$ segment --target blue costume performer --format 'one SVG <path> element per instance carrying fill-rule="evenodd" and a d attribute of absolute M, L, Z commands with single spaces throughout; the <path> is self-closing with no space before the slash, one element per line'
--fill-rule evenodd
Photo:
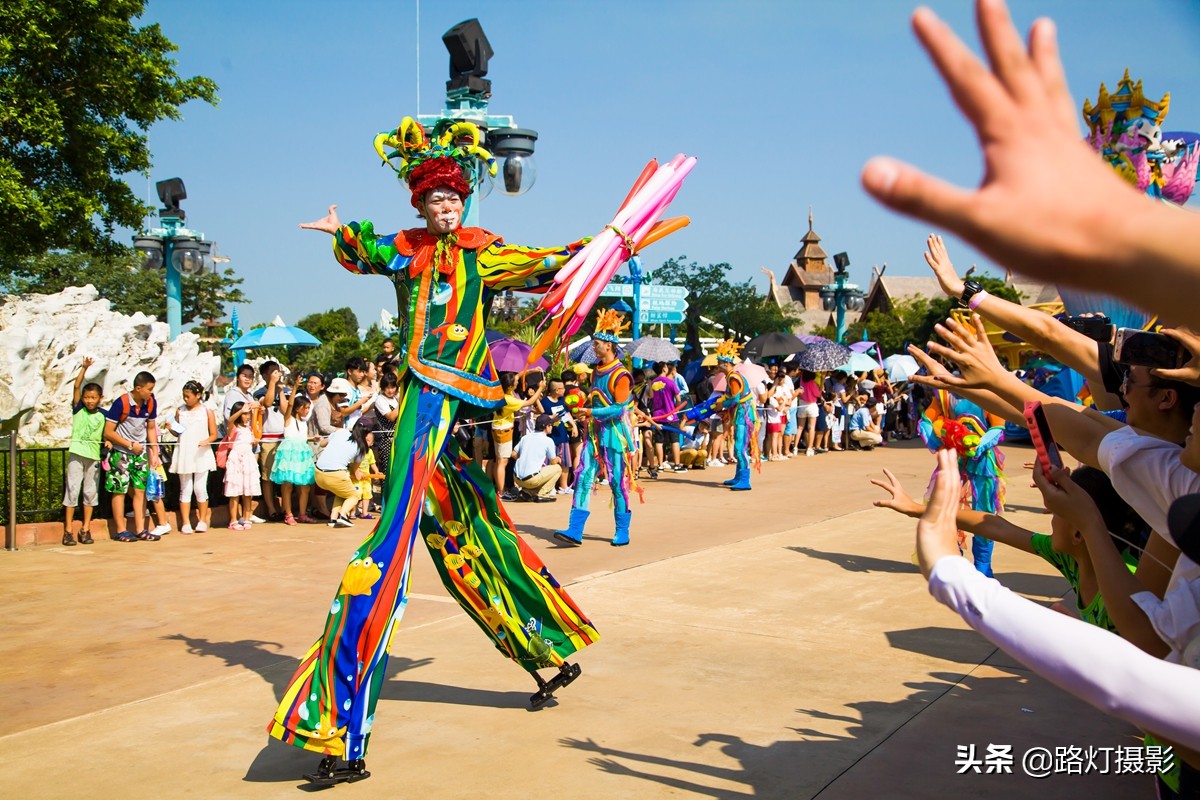
<path fill-rule="evenodd" d="M 727 382 L 725 394 L 715 395 L 704 403 L 689 410 L 684 416 L 689 420 L 699 420 L 715 412 L 721 412 L 726 431 L 733 433 L 733 446 L 736 468 L 734 477 L 723 484 L 736 491 L 751 490 L 750 475 L 752 466 L 761 469 L 758 447 L 757 426 L 758 422 L 753 396 L 744 377 L 733 369 L 741 346 L 729 339 L 718 344 L 716 351 L 718 367 L 726 377 Z"/>
<path fill-rule="evenodd" d="M 631 462 L 634 452 L 634 438 L 629 411 L 633 401 L 632 376 L 615 355 L 615 346 L 623 325 L 623 315 L 611 310 L 600 311 L 593 343 L 599 362 L 592 375 L 593 387 L 588 396 L 588 405 L 577 408 L 573 413 L 587 421 L 576 480 L 568 529 L 555 532 L 555 539 L 574 545 L 582 545 L 583 531 L 590 513 L 589 505 L 598 465 L 602 459 L 613 497 L 615 524 L 615 533 L 611 542 L 614 547 L 628 545 L 631 516 L 629 501 L 631 491 L 638 491 Z"/>
<path fill-rule="evenodd" d="M 1004 421 L 997 416 L 987 413 L 975 403 L 940 389 L 926 409 L 919 423 L 919 432 L 927 447 L 932 451 L 944 448 L 956 449 L 963 488 L 962 506 L 985 513 L 1002 514 L 1005 489 L 1003 468 L 1004 458 L 997 446 L 1004 441 Z M 994 541 L 974 534 L 971 545 L 975 569 L 988 577 L 993 577 L 991 563 Z"/>

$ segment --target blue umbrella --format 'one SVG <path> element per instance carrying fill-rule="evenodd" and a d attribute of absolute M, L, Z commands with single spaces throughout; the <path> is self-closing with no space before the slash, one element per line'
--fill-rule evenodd
<path fill-rule="evenodd" d="M 262 347 L 279 346 L 318 346 L 322 344 L 318 339 L 302 329 L 291 326 L 270 325 L 262 328 L 257 328 L 250 331 L 241 336 L 229 346 L 231 350 L 244 350 Z"/>
<path fill-rule="evenodd" d="M 595 353 L 591 338 L 578 345 L 568 353 L 571 361 L 590 365 L 597 363 L 598 359 Z M 625 357 L 625 351 L 618 343 L 615 347 L 615 353 L 618 359 Z"/>

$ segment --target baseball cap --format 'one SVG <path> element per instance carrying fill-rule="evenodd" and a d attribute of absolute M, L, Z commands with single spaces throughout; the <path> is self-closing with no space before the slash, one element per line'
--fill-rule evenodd
<path fill-rule="evenodd" d="M 593 371 L 590 367 L 585 364 L 581 363 L 575 363 L 571 368 L 571 370 L 578 374 L 590 373 Z"/>
<path fill-rule="evenodd" d="M 539 430 L 552 425 L 554 420 L 552 416 L 548 414 L 540 414 L 535 421 L 535 427 Z"/>

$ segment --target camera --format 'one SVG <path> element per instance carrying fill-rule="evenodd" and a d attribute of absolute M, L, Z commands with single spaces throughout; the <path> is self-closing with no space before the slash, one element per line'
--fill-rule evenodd
<path fill-rule="evenodd" d="M 1114 326 L 1109 318 L 1104 315 L 1095 315 L 1093 316 L 1069 316 L 1062 320 L 1064 324 L 1090 339 L 1100 342 L 1111 342 L 1114 334 Z"/>
<path fill-rule="evenodd" d="M 1192 357 L 1178 342 L 1165 334 L 1146 331 L 1134 328 L 1119 328 L 1116 332 L 1114 343 L 1114 357 L 1117 363 L 1165 369 L 1175 369 L 1182 366 Z"/>

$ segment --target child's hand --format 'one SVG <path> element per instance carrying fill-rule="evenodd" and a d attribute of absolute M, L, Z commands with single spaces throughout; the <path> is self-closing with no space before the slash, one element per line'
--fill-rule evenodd
<path fill-rule="evenodd" d="M 95 363 L 95 359 L 85 356 L 82 360 L 82 368 L 85 372 L 89 368 Z"/>
<path fill-rule="evenodd" d="M 923 506 L 915 501 L 906 491 L 894 474 L 885 467 L 883 470 L 886 480 L 871 479 L 871 483 L 889 492 L 890 498 L 879 500 L 875 500 L 873 504 L 877 507 L 889 508 L 907 516 L 917 517 L 921 515 L 924 510 Z"/>

